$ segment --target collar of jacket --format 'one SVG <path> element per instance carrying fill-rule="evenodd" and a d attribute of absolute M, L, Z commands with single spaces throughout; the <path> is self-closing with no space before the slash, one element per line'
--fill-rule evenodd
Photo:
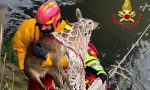
<path fill-rule="evenodd" d="M 56 29 L 55 28 L 55 32 L 62 32 L 64 29 L 69 30 L 71 29 L 71 26 L 67 24 L 68 23 L 64 20 L 63 20 L 59 23 L 58 24 L 58 25 Z"/>

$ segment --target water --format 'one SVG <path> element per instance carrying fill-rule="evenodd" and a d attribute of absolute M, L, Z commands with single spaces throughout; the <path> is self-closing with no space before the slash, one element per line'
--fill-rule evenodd
<path fill-rule="evenodd" d="M 95 44 L 99 52 L 99 55 L 98 55 L 101 59 L 101 63 L 108 72 L 110 69 L 110 65 L 112 65 L 116 64 L 116 61 L 121 61 L 126 54 L 130 49 L 131 47 L 136 41 L 149 24 L 150 22 L 150 12 L 147 7 L 144 11 L 139 7 L 145 5 L 145 2 L 149 4 L 150 4 L 149 0 L 137 0 L 139 1 L 130 0 L 132 5 L 132 9 L 136 11 L 136 15 L 141 12 L 142 14 L 142 18 L 137 26 L 129 29 L 123 29 L 112 22 L 112 15 L 114 12 L 117 16 L 119 10 L 120 11 L 123 4 L 123 0 L 122 1 L 110 0 L 58 0 L 59 5 L 61 5 L 61 8 L 62 16 L 66 18 L 71 22 L 73 22 L 77 20 L 75 17 L 75 10 L 78 6 L 80 8 L 83 14 L 83 17 L 90 18 L 96 21 L 101 23 L 101 27 L 100 29 L 93 32 L 91 41 Z M 127 73 L 124 74 L 127 75 L 134 85 L 129 84 L 128 80 L 123 81 L 125 80 L 119 76 L 116 75 L 112 80 L 113 84 L 111 89 L 109 90 L 117 90 L 117 88 L 116 84 L 119 85 L 120 90 L 150 90 L 150 61 L 149 63 L 150 57 L 150 28 L 143 37 L 138 44 L 131 52 L 122 65 L 123 69 L 124 68 L 133 74 L 134 75 L 130 75 Z M 20 23 L 25 19 L 28 18 L 33 18 L 35 15 L 37 7 L 44 1 L 38 0 L 0 0 L 0 2 L 8 7 L 8 10 L 6 14 L 5 22 L 4 41 L 8 41 L 10 39 Z"/>

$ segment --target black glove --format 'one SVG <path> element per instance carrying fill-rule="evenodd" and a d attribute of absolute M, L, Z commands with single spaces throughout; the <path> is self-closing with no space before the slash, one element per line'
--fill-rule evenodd
<path fill-rule="evenodd" d="M 97 76 L 101 78 L 103 83 L 106 81 L 107 81 L 108 77 L 106 74 L 100 74 Z"/>
<path fill-rule="evenodd" d="M 37 57 L 45 60 L 47 56 L 48 53 L 45 48 L 43 44 L 41 43 L 36 43 L 32 45 L 30 51 L 31 49 L 31 53 L 35 56 Z"/>

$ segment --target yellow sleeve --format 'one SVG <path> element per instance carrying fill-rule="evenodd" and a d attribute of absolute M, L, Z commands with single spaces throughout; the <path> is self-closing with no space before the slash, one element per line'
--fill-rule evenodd
<path fill-rule="evenodd" d="M 24 64 L 25 54 L 27 53 L 17 53 L 18 59 L 18 65 L 20 70 L 24 70 Z"/>
<path fill-rule="evenodd" d="M 35 20 L 24 20 L 23 22 L 19 27 L 15 33 L 12 39 L 13 48 L 16 52 L 18 57 L 18 63 L 20 70 L 23 70 L 24 68 L 24 59 L 27 51 L 32 42 L 33 42 L 34 38 L 34 30 Z"/>

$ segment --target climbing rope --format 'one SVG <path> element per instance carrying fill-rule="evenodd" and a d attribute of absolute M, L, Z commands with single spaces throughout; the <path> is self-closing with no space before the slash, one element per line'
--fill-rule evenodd
<path fill-rule="evenodd" d="M 114 69 L 108 73 L 111 73 L 109 77 L 109 78 L 115 75 L 116 71 L 117 73 L 117 67 L 118 67 L 126 60 L 126 58 L 134 48 L 138 43 L 146 32 L 149 28 L 150 27 L 150 23 L 145 30 L 136 42 L 131 48 L 121 61 L 119 64 L 118 62 L 118 66 Z"/>

